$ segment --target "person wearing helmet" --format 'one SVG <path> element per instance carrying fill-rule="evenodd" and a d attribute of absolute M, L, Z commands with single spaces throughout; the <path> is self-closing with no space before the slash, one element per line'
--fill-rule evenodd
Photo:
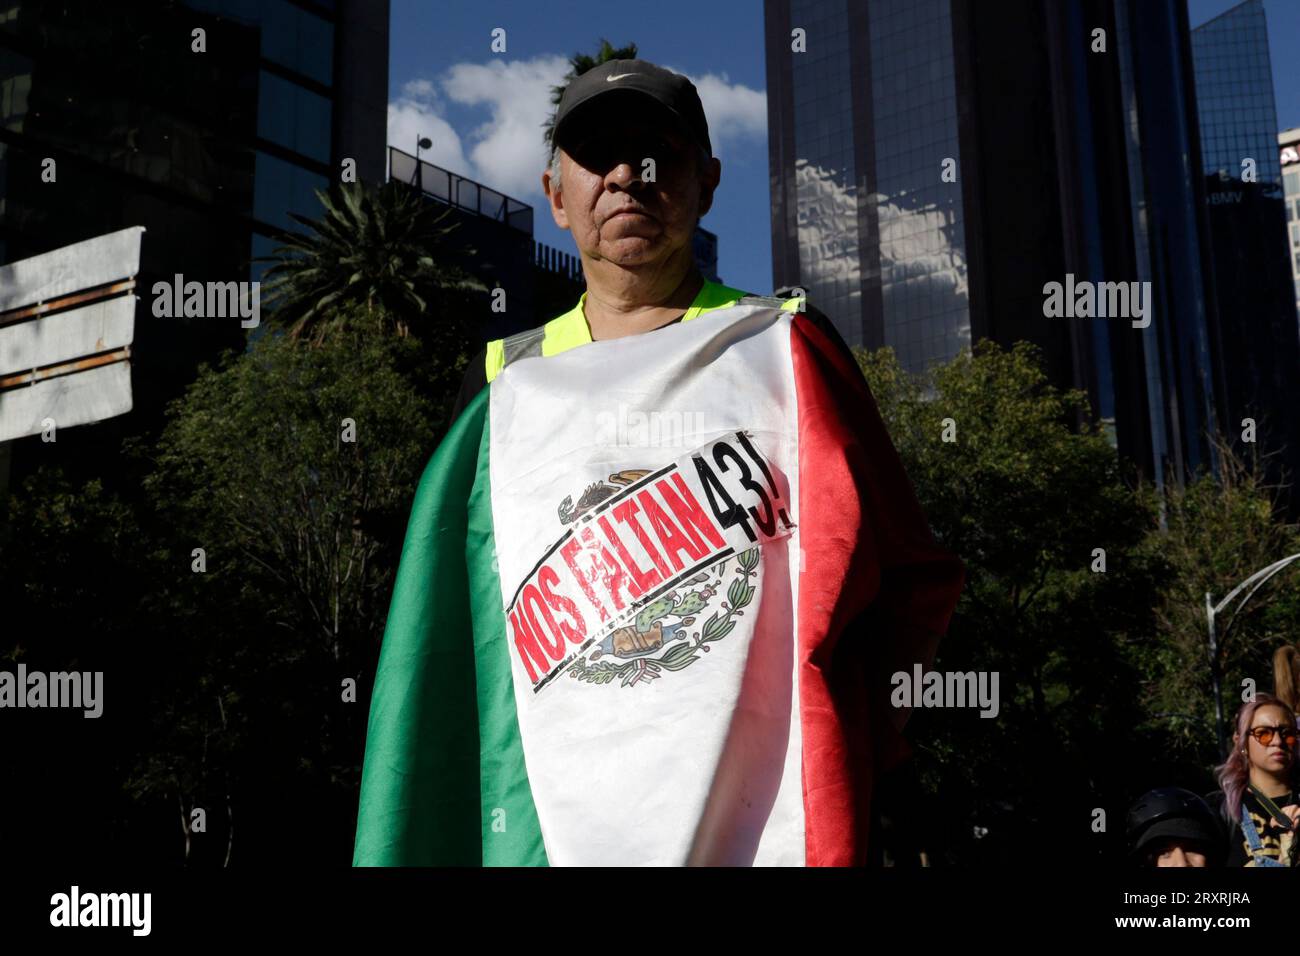
<path fill-rule="evenodd" d="M 1221 865 L 1223 832 L 1210 806 L 1195 793 L 1181 788 L 1169 787 L 1151 790 L 1141 796 L 1129 809 L 1126 824 L 1126 833 L 1130 850 L 1130 862 L 1145 867 L 1204 867 Z"/>

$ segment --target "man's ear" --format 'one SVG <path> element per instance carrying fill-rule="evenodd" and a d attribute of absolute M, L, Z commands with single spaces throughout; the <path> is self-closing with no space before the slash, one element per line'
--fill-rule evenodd
<path fill-rule="evenodd" d="M 541 179 L 543 191 L 547 198 L 553 219 L 558 228 L 568 230 L 569 226 L 567 219 L 567 214 L 563 206 L 563 198 L 562 189 L 556 190 L 552 188 L 552 181 L 549 165 L 542 175 Z"/>
<path fill-rule="evenodd" d="M 716 189 L 720 181 L 721 171 L 720 161 L 715 157 L 710 157 L 702 169 L 699 208 L 699 216 L 703 217 L 711 208 Z"/>

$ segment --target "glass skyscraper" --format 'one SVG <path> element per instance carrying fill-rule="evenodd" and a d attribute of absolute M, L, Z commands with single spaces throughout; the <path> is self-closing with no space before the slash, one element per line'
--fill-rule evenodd
<path fill-rule="evenodd" d="M 852 345 L 892 346 L 907 369 L 919 372 L 981 339 L 1038 344 L 1053 383 L 1088 391 L 1094 414 L 1112 427 L 1118 449 L 1158 483 L 1212 462 L 1206 435 L 1214 420 L 1209 279 L 1188 24 L 1181 0 L 1103 0 L 1090 4 L 1003 0 L 994 17 L 973 0 L 765 0 L 774 287 L 802 287 Z M 1147 326 L 1115 319 L 1045 317 L 1044 286 L 1068 278 L 1097 282 L 1150 283 Z M 1104 31 L 1105 51 L 1092 51 L 1096 30 Z"/>
<path fill-rule="evenodd" d="M 184 3 L 136 2 L 112 6 L 99 3 L 11 0 L 0 4 L 0 203 L 0 261 L 12 260 L 122 225 L 147 225 L 146 246 L 179 253 L 187 246 L 188 211 L 208 206 L 216 232 L 241 232 L 244 260 L 270 252 L 272 229 L 294 227 L 288 213 L 313 214 L 319 208 L 313 192 L 338 178 L 336 159 L 355 157 L 360 178 L 382 181 L 386 123 L 387 3 L 274 0 L 188 0 Z M 21 191 L 30 152 L 66 159 L 60 190 Z M 203 28 L 205 52 L 193 50 L 192 30 Z M 227 270 L 228 257 L 205 253 Z"/>
<path fill-rule="evenodd" d="M 1278 480 L 1283 466 L 1295 476 L 1300 470 L 1300 327 L 1297 323 L 1295 281 L 1288 247 L 1287 210 L 1277 139 L 1277 125 L 1265 10 L 1261 0 L 1246 0 L 1192 31 L 1196 86 L 1218 329 L 1213 356 L 1221 383 L 1219 405 L 1226 436 L 1239 442 L 1248 418 L 1256 423 L 1255 441 Z"/>
<path fill-rule="evenodd" d="M 1255 178 L 1264 194 L 1280 196 L 1280 165 L 1274 142 L 1277 124 L 1265 9 L 1261 0 L 1247 0 L 1191 31 L 1204 172 L 1223 181 L 1243 181 L 1243 161 L 1248 158 L 1255 161 Z"/>
<path fill-rule="evenodd" d="M 806 31 L 807 53 L 789 57 L 769 54 L 769 64 L 782 72 L 792 108 L 780 115 L 785 141 L 778 147 L 792 158 L 792 182 L 785 186 L 793 207 L 781 210 L 794 229 L 774 234 L 779 257 L 797 259 L 799 283 L 776 282 L 802 286 L 852 345 L 881 341 L 895 348 L 905 365 L 916 368 L 951 357 L 971 339 L 960 187 L 941 179 L 935 152 L 957 159 L 958 137 L 951 22 L 948 0 L 882 0 L 864 6 L 844 0 L 790 0 L 789 4 L 770 4 L 768 13 Z M 774 42 L 789 48 L 789 30 L 769 29 Z"/>

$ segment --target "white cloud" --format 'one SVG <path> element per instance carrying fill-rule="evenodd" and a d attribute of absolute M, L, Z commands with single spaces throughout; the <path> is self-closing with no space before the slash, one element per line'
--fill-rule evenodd
<path fill-rule="evenodd" d="M 730 147 L 752 139 L 761 140 L 765 146 L 767 109 L 765 93 L 737 83 L 733 85 L 725 72 L 721 75 L 710 73 L 697 78 L 684 71 L 674 70 L 688 76 L 696 86 L 708 121 L 710 136 L 715 154 L 721 156 Z"/>
<path fill-rule="evenodd" d="M 548 159 L 543 142 L 543 125 L 553 110 L 550 100 L 551 87 L 560 83 L 570 66 L 562 56 L 545 56 L 532 59 L 506 62 L 494 60 L 484 64 L 461 63 L 450 68 L 443 81 L 442 89 L 450 100 L 462 105 L 487 108 L 490 116 L 468 134 L 473 143 L 469 155 L 479 181 L 511 196 L 541 195 L 540 177 Z"/>
<path fill-rule="evenodd" d="M 442 116 L 434 84 L 428 80 L 418 79 L 405 84 L 399 97 L 388 105 L 387 136 L 389 144 L 414 155 L 418 136 L 426 136 L 434 142 L 431 149 L 421 151 L 421 158 L 442 167 L 470 175 L 469 165 L 465 158 L 460 137 L 456 131 Z"/>
<path fill-rule="evenodd" d="M 433 149 L 422 153 L 432 162 L 519 199 L 541 198 L 540 178 L 547 161 L 542 128 L 552 111 L 550 88 L 561 82 L 570 65 L 564 56 L 550 55 L 523 60 L 455 64 L 436 80 L 420 79 L 405 83 L 400 96 L 389 104 L 388 139 L 391 145 L 412 153 L 417 135 L 427 135 L 435 141 Z M 708 74 L 692 79 L 698 88 L 710 127 L 710 136 L 717 154 L 734 145 L 756 139 L 766 142 L 766 102 L 764 92 L 730 82 L 726 74 Z M 484 119 L 472 128 L 454 128 L 446 119 L 446 102 L 485 112 Z"/>

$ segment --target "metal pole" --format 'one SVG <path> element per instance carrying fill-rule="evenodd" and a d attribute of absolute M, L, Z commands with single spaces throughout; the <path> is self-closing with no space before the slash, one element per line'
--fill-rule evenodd
<path fill-rule="evenodd" d="M 1220 641 L 1225 640 L 1229 631 L 1244 607 L 1264 584 L 1288 565 L 1300 559 L 1300 552 L 1280 560 L 1254 573 L 1230 592 L 1218 605 L 1214 604 L 1210 592 L 1206 592 L 1206 608 L 1209 631 L 1209 646 L 1212 682 L 1214 686 L 1216 709 L 1216 718 L 1221 756 L 1227 756 L 1227 736 L 1221 700 L 1221 678 L 1218 654 Z M 1221 635 L 1217 633 L 1216 618 L 1243 590 L 1250 589 L 1237 605 Z"/>
<path fill-rule="evenodd" d="M 1205 597 L 1209 636 L 1209 660 L 1215 707 L 1215 721 L 1220 757 L 1227 755 L 1227 740 L 1223 709 L 1221 675 L 1218 657 L 1218 649 L 1216 633 L 1216 610 L 1212 601 L 1211 593 L 1207 591 Z"/>

